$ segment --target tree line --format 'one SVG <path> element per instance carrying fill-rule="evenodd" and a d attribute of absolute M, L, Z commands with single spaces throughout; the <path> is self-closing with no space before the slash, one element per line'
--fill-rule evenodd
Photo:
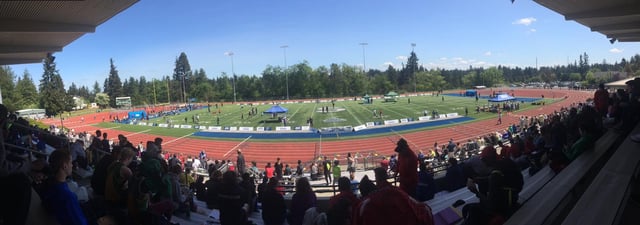
<path fill-rule="evenodd" d="M 165 75 L 158 79 L 148 79 L 144 76 L 121 79 L 113 59 L 109 61 L 110 72 L 101 85 L 97 80 L 91 88 L 73 83 L 66 89 L 59 72 L 55 66 L 55 57 L 50 55 L 42 61 L 44 70 L 37 89 L 28 71 L 17 77 L 8 65 L 0 67 L 0 85 L 5 105 L 12 111 L 27 108 L 44 108 L 49 116 L 70 110 L 82 103 L 96 102 L 100 107 L 117 107 L 115 97 L 130 96 L 133 105 L 148 105 L 169 103 L 234 101 L 234 96 L 239 101 L 281 100 L 287 97 L 287 78 L 289 98 L 293 99 L 308 98 L 306 99 L 351 96 L 361 96 L 365 94 L 382 94 L 392 91 L 403 93 L 436 91 L 455 88 L 469 88 L 479 85 L 490 87 L 516 83 L 566 81 L 585 81 L 589 85 L 626 78 L 612 72 L 625 72 L 629 76 L 640 76 L 640 54 L 611 64 L 603 60 L 601 63 L 590 63 L 587 53 L 582 54 L 576 62 L 550 67 L 514 67 L 500 66 L 487 68 L 477 67 L 470 67 L 466 69 L 427 69 L 421 65 L 415 52 L 411 52 L 406 63 L 399 67 L 388 66 L 386 70 L 370 69 L 364 72 L 361 67 L 345 64 L 333 64 L 313 68 L 305 61 L 286 67 L 267 65 L 260 75 L 231 75 L 224 73 L 213 78 L 203 69 L 191 69 L 187 55 L 183 52 L 176 58 L 172 75 Z M 601 76 L 602 72 L 613 74 L 608 76 Z"/>

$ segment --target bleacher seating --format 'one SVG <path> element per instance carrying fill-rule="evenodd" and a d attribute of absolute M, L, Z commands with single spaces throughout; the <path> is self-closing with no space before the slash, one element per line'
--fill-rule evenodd
<path fill-rule="evenodd" d="M 584 152 L 545 185 L 526 202 L 505 224 L 510 225 L 522 224 L 524 220 L 528 224 L 554 224 L 558 223 L 557 219 L 568 210 L 572 202 L 575 202 L 579 196 L 580 192 L 579 188 L 590 183 L 588 174 L 596 172 L 603 166 L 606 160 L 604 156 L 619 140 L 622 135 L 619 131 L 611 129 L 598 139 L 593 148 Z"/>
<path fill-rule="evenodd" d="M 625 210 L 624 205 L 630 194 L 630 188 L 634 187 L 633 182 L 637 177 L 637 166 L 640 161 L 640 155 L 638 151 L 640 148 L 640 143 L 631 140 L 630 134 L 623 143 L 619 146 L 615 152 L 600 171 L 562 223 L 567 225 L 576 224 L 619 224 L 620 216 Z M 637 125 L 632 133 L 637 135 L 640 131 L 640 125 Z"/>

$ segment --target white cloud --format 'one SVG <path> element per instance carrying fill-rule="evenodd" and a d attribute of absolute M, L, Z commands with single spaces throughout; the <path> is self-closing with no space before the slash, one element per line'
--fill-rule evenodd
<path fill-rule="evenodd" d="M 512 23 L 512 24 L 519 25 L 523 25 L 528 26 L 537 20 L 535 19 L 537 18 L 530 17 L 526 17 L 528 18 L 522 18 L 517 20 L 513 22 Z"/>
<path fill-rule="evenodd" d="M 530 31 L 528 32 L 532 32 L 531 33 L 538 31 L 536 29 L 532 28 L 528 30 Z"/>
<path fill-rule="evenodd" d="M 613 48 L 609 50 L 609 52 L 617 54 L 620 53 L 621 53 L 625 50 L 622 50 L 617 48 Z"/>
<path fill-rule="evenodd" d="M 491 56 L 492 54 L 492 52 L 490 51 L 488 51 L 483 54 L 486 56 Z"/>
<path fill-rule="evenodd" d="M 406 61 L 408 57 L 406 56 L 397 56 L 396 59 L 402 61 Z"/>
<path fill-rule="evenodd" d="M 394 67 L 394 63 L 392 62 L 384 62 L 382 66 L 385 67 L 391 66 Z"/>
<path fill-rule="evenodd" d="M 471 66 L 476 67 L 482 67 L 486 68 L 496 66 L 496 64 L 488 63 L 483 61 L 479 61 L 475 59 L 466 59 L 461 57 L 457 57 L 451 58 L 442 57 L 434 62 L 430 62 L 423 64 L 425 68 L 432 69 L 467 69 Z"/>

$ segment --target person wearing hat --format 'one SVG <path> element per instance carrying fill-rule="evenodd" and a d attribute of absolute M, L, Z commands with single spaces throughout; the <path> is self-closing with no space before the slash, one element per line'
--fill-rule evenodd
<path fill-rule="evenodd" d="M 414 151 L 410 149 L 408 145 L 406 140 L 402 138 L 397 142 L 397 146 L 394 152 L 398 152 L 398 170 L 400 182 L 400 189 L 406 192 L 409 196 L 415 197 L 415 193 L 418 182 L 418 175 L 417 171 L 418 165 L 418 160 L 416 155 Z"/>

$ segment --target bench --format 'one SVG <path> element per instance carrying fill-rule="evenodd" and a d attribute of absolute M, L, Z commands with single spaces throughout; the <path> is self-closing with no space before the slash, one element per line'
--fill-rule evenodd
<path fill-rule="evenodd" d="M 620 217 L 624 211 L 630 192 L 630 188 L 633 188 L 633 183 L 637 176 L 637 166 L 640 161 L 640 143 L 631 140 L 631 135 L 629 135 L 612 156 L 595 178 L 564 220 L 562 224 L 572 225 L 573 224 L 618 224 Z M 637 135 L 640 131 L 640 125 L 637 125 L 632 133 Z"/>
<path fill-rule="evenodd" d="M 545 167 L 529 178 L 524 180 L 523 188 L 519 194 L 519 204 L 523 204 L 527 201 L 546 185 L 555 175 L 549 166 L 545 166 Z"/>
<path fill-rule="evenodd" d="M 462 188 L 452 192 L 442 191 L 437 193 L 434 199 L 430 200 L 426 202 L 432 209 L 434 213 L 438 212 L 450 206 L 458 200 L 463 200 L 466 204 L 470 203 L 474 203 L 479 201 L 475 195 L 475 194 L 470 192 L 466 187 Z M 523 170 L 522 172 L 524 183 L 523 191 L 521 191 L 519 199 L 527 199 L 543 186 L 546 182 L 553 177 L 548 175 L 554 173 L 548 168 L 540 171 L 533 176 L 529 177 L 528 170 Z"/>
<path fill-rule="evenodd" d="M 534 191 L 533 196 L 504 224 L 506 225 L 513 225 L 522 224 L 525 220 L 527 224 L 555 224 L 561 221 L 555 221 L 563 216 L 561 215 L 568 213 L 568 208 L 578 199 L 581 194 L 579 189 L 588 184 L 595 175 L 588 174 L 595 174 L 603 166 L 607 159 L 605 156 L 619 140 L 622 135 L 617 131 L 612 129 L 608 131 L 597 140 L 593 148 L 584 152 L 539 190 L 537 195 Z"/>

